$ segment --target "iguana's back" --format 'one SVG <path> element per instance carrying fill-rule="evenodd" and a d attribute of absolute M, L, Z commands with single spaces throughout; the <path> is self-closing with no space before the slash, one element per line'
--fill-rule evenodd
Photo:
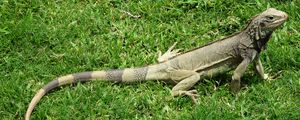
<path fill-rule="evenodd" d="M 241 37 L 242 32 L 236 35 L 231 37 L 220 40 L 193 50 L 191 52 L 187 52 L 182 54 L 178 56 L 173 59 L 169 60 L 169 67 L 173 68 L 174 69 L 179 69 L 208 72 L 210 73 L 219 72 L 226 69 L 235 68 L 237 64 L 241 60 L 240 56 L 236 53 L 238 49 L 237 48 L 240 41 L 241 40 L 245 39 L 245 37 Z"/>

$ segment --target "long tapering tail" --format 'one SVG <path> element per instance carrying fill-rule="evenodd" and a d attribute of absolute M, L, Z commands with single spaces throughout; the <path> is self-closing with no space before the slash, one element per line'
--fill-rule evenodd
<path fill-rule="evenodd" d="M 34 108 L 43 96 L 51 90 L 60 86 L 74 83 L 79 82 L 85 82 L 90 81 L 95 79 L 105 81 L 110 81 L 125 82 L 142 81 L 148 79 L 146 76 L 148 71 L 148 67 L 143 67 L 141 68 L 134 68 L 132 69 L 130 68 L 122 70 L 118 70 L 100 71 L 84 72 L 72 74 L 60 77 L 50 82 L 37 92 L 31 101 L 29 105 L 25 116 L 25 120 L 29 120 L 32 112 Z"/>

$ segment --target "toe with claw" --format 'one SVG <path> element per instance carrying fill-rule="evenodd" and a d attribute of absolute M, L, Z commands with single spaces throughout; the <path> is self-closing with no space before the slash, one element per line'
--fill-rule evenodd
<path fill-rule="evenodd" d="M 196 104 L 198 103 L 197 99 L 199 96 L 196 90 L 191 90 L 189 91 L 185 91 L 184 94 L 190 97 L 192 97 L 190 98 L 194 101 L 192 102 Z"/>
<path fill-rule="evenodd" d="M 175 45 L 176 47 L 177 42 L 175 42 L 167 51 L 167 52 L 162 55 L 162 53 L 160 50 L 158 53 L 159 59 L 158 57 L 158 62 L 162 62 L 166 61 L 171 58 L 180 54 L 179 51 L 182 49 L 174 49 Z"/>

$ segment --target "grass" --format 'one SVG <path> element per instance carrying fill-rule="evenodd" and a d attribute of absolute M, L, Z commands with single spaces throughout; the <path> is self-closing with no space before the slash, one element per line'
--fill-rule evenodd
<path fill-rule="evenodd" d="M 186 97 L 171 97 L 170 92 L 172 85 L 154 81 L 129 85 L 104 82 L 99 82 L 71 85 L 57 89 L 43 97 L 32 114 L 32 119 L 160 119 L 291 119 L 300 119 L 300 41 L 300 11 L 300 2 L 296 0 L 286 1 L 280 1 L 274 0 L 267 2 L 259 0 L 252 1 L 218 0 L 210 0 L 196 1 L 192 0 L 166 1 L 125 1 L 115 0 L 111 1 L 105 0 L 58 0 L 52 1 L 40 0 L 1 0 L 0 5 L 0 87 L 0 119 L 23 119 L 28 105 L 34 94 L 49 81 L 59 76 L 75 72 L 132 67 L 156 63 L 157 54 L 158 50 L 164 51 L 175 42 L 178 42 L 177 47 L 186 50 L 229 35 L 242 29 L 251 17 L 271 6 L 289 13 L 289 20 L 285 25 L 275 32 L 266 51 L 262 55 L 263 63 L 267 72 L 271 75 L 283 71 L 275 81 L 262 81 L 250 69 L 242 79 L 246 87 L 236 95 L 230 94 L 228 85 L 231 73 L 204 80 L 194 88 L 200 92 L 199 105 L 193 105 L 191 100 Z M 127 11 L 135 15 L 140 15 L 142 18 L 136 19 L 121 11 Z"/>

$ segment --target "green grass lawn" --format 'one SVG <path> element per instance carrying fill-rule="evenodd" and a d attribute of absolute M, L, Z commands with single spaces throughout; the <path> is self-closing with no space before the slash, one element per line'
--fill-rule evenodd
<path fill-rule="evenodd" d="M 200 95 L 198 105 L 193 105 L 192 100 L 187 97 L 172 97 L 170 93 L 172 85 L 157 81 L 153 81 L 133 84 L 119 84 L 104 82 L 80 83 L 62 87 L 51 92 L 44 97 L 33 112 L 31 118 L 38 120 L 49 119 L 63 119 L 67 120 L 78 119 L 171 119 L 245 119 L 249 120 L 256 119 L 286 119 L 291 120 L 300 119 L 300 1 L 295 0 L 287 1 L 274 0 L 267 2 L 260 0 L 254 0 L 246 2 L 235 0 L 207 0 L 199 1 L 193 0 L 163 1 L 157 1 L 83 0 L 0 0 L 0 119 L 23 119 L 28 105 L 35 93 L 47 83 L 59 76 L 76 72 L 122 68 L 147 65 L 157 63 L 157 50 L 166 51 L 174 42 L 178 42 L 176 48 L 181 48 L 185 51 L 229 35 L 242 29 L 251 17 L 271 7 L 284 11 L 289 14 L 289 19 L 284 26 L 277 30 L 270 41 L 268 48 L 262 55 L 263 66 L 270 75 L 280 73 L 274 81 L 264 81 L 254 74 L 250 67 L 242 79 L 245 86 L 236 96 L 229 91 L 229 82 L 231 78 L 231 73 L 226 73 L 219 76 L 204 80 L 195 86 Z M 133 15 L 141 15 L 140 19 L 129 15 L 125 11 L 129 12 Z"/>

